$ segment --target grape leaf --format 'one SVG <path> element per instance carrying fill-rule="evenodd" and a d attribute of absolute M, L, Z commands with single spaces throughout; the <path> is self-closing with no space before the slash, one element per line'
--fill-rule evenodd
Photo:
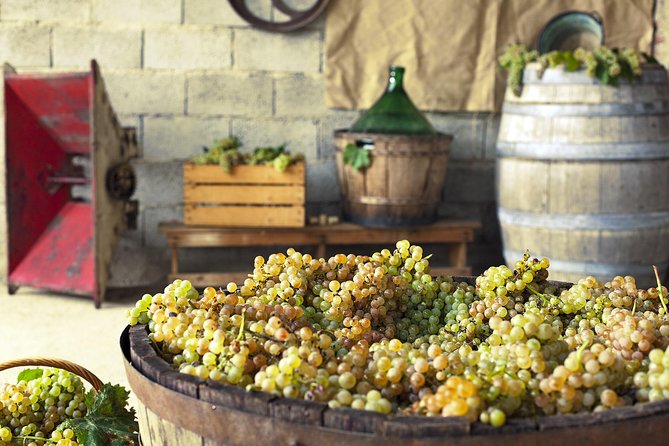
<path fill-rule="evenodd" d="M 647 63 L 655 64 L 659 64 L 659 61 L 653 56 L 652 55 L 645 52 L 641 52 L 642 55 Z"/>
<path fill-rule="evenodd" d="M 351 165 L 354 169 L 358 171 L 366 168 L 371 165 L 371 160 L 368 151 L 362 147 L 358 147 L 353 144 L 349 144 L 344 148 L 343 159 L 345 164 Z"/>
<path fill-rule="evenodd" d="M 566 71 L 571 72 L 577 71 L 580 67 L 580 62 L 574 57 L 573 53 L 569 51 L 562 52 L 562 57 L 565 68 Z"/>
<path fill-rule="evenodd" d="M 109 416 L 102 416 L 88 415 L 82 418 L 66 420 L 60 427 L 66 428 L 70 428 L 74 431 L 79 444 L 85 446 L 105 446 L 113 444 L 135 445 L 139 444 L 138 436 L 132 423 L 125 420 Z"/>
<path fill-rule="evenodd" d="M 32 369 L 26 369 L 19 373 L 17 378 L 17 382 L 24 381 L 28 382 L 42 377 L 43 373 L 43 369 L 37 368 Z"/>
<path fill-rule="evenodd" d="M 105 384 L 96 396 L 89 408 L 89 413 L 106 416 L 119 415 L 134 417 L 134 413 L 127 413 L 126 407 L 129 393 L 124 387 L 117 385 Z"/>
<path fill-rule="evenodd" d="M 93 407 L 92 406 L 95 400 L 97 393 L 94 389 L 90 389 L 84 396 L 84 401 L 86 405 L 87 408 Z"/>
<path fill-rule="evenodd" d="M 134 409 L 127 407 L 128 391 L 121 386 L 106 383 L 93 399 L 90 391 L 86 396 L 85 401 L 88 408 L 87 414 L 82 418 L 68 419 L 59 425 L 59 429 L 70 428 L 74 430 L 78 443 L 84 446 L 131 445 L 139 445 L 138 432 L 139 428 L 135 416 Z"/>

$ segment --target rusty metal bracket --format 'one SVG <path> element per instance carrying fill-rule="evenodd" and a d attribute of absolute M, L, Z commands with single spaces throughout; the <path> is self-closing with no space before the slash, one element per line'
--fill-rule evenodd
<path fill-rule="evenodd" d="M 247 0 L 228 0 L 230 4 L 237 14 L 253 26 L 264 30 L 278 32 L 290 32 L 302 28 L 316 19 L 324 10 L 330 0 L 316 0 L 314 4 L 307 9 L 302 10 L 296 9 L 287 4 L 285 0 L 272 0 L 271 3 L 277 10 L 290 17 L 289 20 L 280 22 L 261 18 L 254 14 L 247 5 Z"/>

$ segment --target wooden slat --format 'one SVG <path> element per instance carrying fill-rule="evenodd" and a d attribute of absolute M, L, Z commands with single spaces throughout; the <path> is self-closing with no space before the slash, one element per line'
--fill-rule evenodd
<path fill-rule="evenodd" d="M 304 204 L 305 198 L 305 191 L 304 186 L 300 185 L 293 186 L 289 185 L 265 186 L 243 185 L 212 185 L 190 184 L 184 184 L 184 198 L 185 204 L 204 203 L 229 204 L 271 204 L 300 205 Z"/>
<path fill-rule="evenodd" d="M 323 226 L 308 226 L 296 229 L 286 228 L 233 228 L 194 226 L 185 226 L 181 224 L 163 223 L 159 224 L 159 230 L 164 233 L 170 246 L 189 247 L 224 246 L 274 246 L 290 244 L 295 245 L 306 245 L 322 243 L 333 244 L 360 244 L 393 243 L 404 238 L 416 243 L 443 243 L 473 241 L 473 230 L 480 228 L 480 222 L 464 220 L 446 220 L 428 226 L 413 228 L 368 228 L 348 223 Z"/>
<path fill-rule="evenodd" d="M 669 169 L 669 159 L 659 160 L 640 160 L 624 164 L 618 163 L 602 163 L 600 174 L 600 213 L 627 213 L 657 211 L 664 211 L 669 210 L 669 203 L 664 193 L 656 193 L 655 191 L 669 191 L 669 177 L 665 174 Z"/>
<path fill-rule="evenodd" d="M 556 162 L 542 161 L 550 164 L 548 191 L 548 212 L 557 214 L 566 213 L 598 213 L 601 193 L 599 186 L 600 174 L 602 163 L 594 162 Z M 612 191 L 605 191 L 611 194 Z"/>
<path fill-rule="evenodd" d="M 497 166 L 497 191 L 499 199 L 504 203 L 506 208 L 534 212 L 545 212 L 548 203 L 549 195 L 550 170 L 551 164 L 541 161 L 510 158 L 499 158 Z M 518 193 L 528 185 L 532 183 L 532 193 Z"/>
<path fill-rule="evenodd" d="M 320 242 L 318 234 L 307 232 L 289 232 L 282 229 L 257 228 L 255 232 L 247 229 L 227 228 L 206 228 L 206 231 L 200 231 L 186 232 L 182 231 L 174 232 L 166 232 L 168 245 L 176 247 L 233 247 L 256 246 L 279 246 L 289 243 L 295 245 L 314 245 Z M 198 226 L 192 229 L 203 229 Z"/>
<path fill-rule="evenodd" d="M 304 207 L 296 206 L 278 206 L 274 207 L 260 206 L 202 206 L 186 205 L 184 209 L 184 220 L 187 225 L 239 226 L 248 227 L 300 227 L 304 225 L 305 219 L 305 212 Z"/>
<path fill-rule="evenodd" d="M 214 165 L 195 165 L 191 163 L 184 163 L 184 183 L 238 184 L 305 184 L 305 170 L 304 163 L 299 163 L 289 166 L 284 172 L 280 172 L 270 166 L 238 166 L 232 169 L 231 173 L 226 173 L 220 166 Z"/>
<path fill-rule="evenodd" d="M 224 246 L 274 246 L 290 244 L 295 245 L 306 245 L 322 243 L 333 244 L 358 244 L 393 243 L 404 238 L 417 243 L 442 243 L 472 241 L 474 230 L 480 228 L 480 223 L 476 221 L 453 221 L 440 222 L 429 226 L 418 228 L 367 228 L 347 223 L 323 226 L 307 226 L 299 229 L 285 228 L 233 228 L 194 226 L 186 226 L 179 224 L 163 223 L 159 225 L 159 230 L 164 233 L 170 246 L 189 247 Z"/>
<path fill-rule="evenodd" d="M 169 421 L 165 420 L 157 415 L 152 411 L 142 407 L 145 414 L 146 429 L 141 432 L 148 435 L 148 440 L 145 444 L 158 445 L 201 446 L 203 440 L 201 435 L 196 432 L 183 428 Z"/>

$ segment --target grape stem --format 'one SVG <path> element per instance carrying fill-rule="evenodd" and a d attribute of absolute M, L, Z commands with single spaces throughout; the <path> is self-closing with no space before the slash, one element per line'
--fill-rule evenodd
<path fill-rule="evenodd" d="M 245 327 L 244 330 L 246 332 L 254 336 L 267 340 L 276 341 L 274 338 L 261 333 L 257 333 Z M 239 340 L 239 336 L 238 334 L 238 338 Z"/>
<path fill-rule="evenodd" d="M 152 343 L 155 350 L 164 354 L 165 352 L 159 344 L 154 340 L 150 338 L 149 338 L 151 342 Z"/>
<path fill-rule="evenodd" d="M 662 290 L 662 285 L 660 280 L 658 271 L 657 267 L 653 264 L 653 268 L 657 282 L 658 288 L 657 286 L 658 294 L 659 298 L 664 310 L 664 315 L 668 314 L 667 308 L 666 304 L 664 300 L 664 296 Z"/>
<path fill-rule="evenodd" d="M 337 337 L 331 331 L 324 329 L 319 329 L 317 333 L 320 335 L 321 334 L 325 334 L 329 336 L 333 339 L 337 339 Z"/>
<path fill-rule="evenodd" d="M 590 345 L 590 341 L 586 341 L 578 348 L 577 353 L 577 363 L 579 367 L 579 371 L 582 366 L 581 361 L 582 354 L 585 349 Z"/>
<path fill-rule="evenodd" d="M 550 303 L 549 299 L 546 298 L 544 294 L 540 293 L 527 284 L 526 287 L 526 288 L 539 297 L 543 300 L 546 305 L 549 305 Z"/>
<path fill-rule="evenodd" d="M 57 443 L 49 438 L 32 436 L 28 435 L 20 435 L 18 436 L 14 436 L 13 439 L 30 440 L 41 441 L 46 443 L 47 444 L 55 444 Z"/>
<path fill-rule="evenodd" d="M 245 322 L 246 308 L 244 308 L 241 315 L 241 321 L 239 331 L 236 339 L 240 342 L 243 338 L 244 333 L 245 329 Z"/>

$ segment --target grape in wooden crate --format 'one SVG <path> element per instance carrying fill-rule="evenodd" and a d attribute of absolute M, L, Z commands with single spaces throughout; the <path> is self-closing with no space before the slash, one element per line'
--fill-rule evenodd
<path fill-rule="evenodd" d="M 228 173 L 216 165 L 197 165 L 187 161 L 184 165 L 184 221 L 186 225 L 257 227 L 302 227 L 305 223 L 305 167 L 303 162 L 290 165 L 283 173 L 268 165 L 237 165 Z"/>

